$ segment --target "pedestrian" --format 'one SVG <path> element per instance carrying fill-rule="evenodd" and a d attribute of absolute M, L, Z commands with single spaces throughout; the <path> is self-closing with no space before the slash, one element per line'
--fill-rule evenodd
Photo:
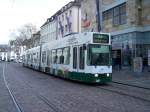
<path fill-rule="evenodd" d="M 116 59 L 117 67 L 118 65 L 118 70 L 121 70 L 121 59 L 119 55 L 118 55 Z"/>

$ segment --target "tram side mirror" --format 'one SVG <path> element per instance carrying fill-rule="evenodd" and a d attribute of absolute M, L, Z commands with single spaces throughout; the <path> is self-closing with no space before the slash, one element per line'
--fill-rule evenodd
<path fill-rule="evenodd" d="M 83 44 L 83 50 L 86 50 L 86 44 Z"/>

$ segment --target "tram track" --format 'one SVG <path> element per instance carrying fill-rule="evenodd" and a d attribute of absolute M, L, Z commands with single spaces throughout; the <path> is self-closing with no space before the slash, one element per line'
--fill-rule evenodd
<path fill-rule="evenodd" d="M 55 112 L 63 112 L 58 108 L 57 107 L 54 103 L 53 104 L 50 100 L 49 102 L 49 99 L 45 97 L 45 96 L 40 94 L 37 90 L 34 90 L 36 89 L 32 87 L 29 82 L 25 82 L 24 80 L 25 86 L 26 84 L 28 88 L 29 87 L 38 99 L 42 100 L 43 102 Z"/>
<path fill-rule="evenodd" d="M 45 97 L 45 96 L 40 93 L 34 88 L 29 84 L 31 83 L 27 81 L 23 81 L 22 79 L 22 81 L 24 85 L 25 86 L 29 88 L 30 88 L 30 89 L 35 96 L 40 100 L 44 102 L 52 111 L 53 109 L 53 112 L 63 112 L 51 101 L 49 101 L 49 99 Z M 20 111 L 16 111 L 18 112 L 23 112 L 25 111 L 21 111 L 24 109 L 21 109 L 22 110 Z M 21 78 L 24 79 L 24 77 Z M 18 102 L 17 105 L 19 105 Z M 18 107 L 20 108 L 20 106 Z M 13 94 L 13 96 L 14 96 L 14 95 Z"/>
<path fill-rule="evenodd" d="M 148 102 L 150 102 L 150 91 L 149 89 L 141 88 L 134 86 L 132 86 L 124 84 L 116 83 L 113 82 L 111 83 L 106 86 L 101 86 L 97 87 L 97 88 L 105 90 L 111 92 L 121 95 L 130 97 L 136 99 Z"/>
<path fill-rule="evenodd" d="M 5 71 L 6 63 L 4 63 L 2 69 L 2 73 L 4 82 L 7 89 L 14 104 L 16 109 L 16 112 L 25 112 L 23 108 L 23 106 L 22 106 L 18 103 L 17 99 L 14 94 L 13 89 L 10 88 L 9 85 L 8 81 L 6 80 Z M 49 101 L 46 97 L 42 95 L 37 91 L 27 82 L 23 81 L 26 86 L 29 87 L 37 98 L 42 101 L 52 110 L 54 111 L 52 112 L 63 112 L 59 109 L 58 109 L 56 105 Z"/>
<path fill-rule="evenodd" d="M 131 87 L 142 88 L 140 89 L 150 90 L 150 88 L 139 86 L 131 84 L 124 83 L 122 82 L 112 81 L 112 83 L 120 84 L 121 85 L 125 85 Z"/>
<path fill-rule="evenodd" d="M 136 87 L 131 87 L 126 85 L 123 85 L 123 88 L 121 84 L 111 83 L 109 84 L 108 85 L 108 86 L 103 85 L 101 86 L 97 86 L 96 88 L 102 89 L 109 92 L 118 94 L 126 97 L 130 97 L 136 99 L 148 102 L 150 102 L 150 96 L 149 99 L 144 98 L 130 93 L 124 89 L 124 86 L 127 87 L 134 88 Z M 50 101 L 48 97 L 47 97 L 43 94 L 40 92 L 39 93 L 39 89 L 34 87 L 31 82 L 27 80 L 23 80 L 24 85 L 22 86 L 25 86 L 29 88 L 33 94 L 34 95 L 39 99 L 42 101 L 51 109 L 55 112 L 62 112 L 62 109 L 57 106 L 55 102 L 56 101 Z M 25 79 L 26 78 L 22 76 L 21 79 Z M 120 85 L 121 86 L 116 86 L 116 85 Z M 137 89 L 141 89 L 143 88 L 139 88 Z M 20 74 L 19 72 L 18 74 Z M 122 90 L 119 90 L 120 89 Z"/>
<path fill-rule="evenodd" d="M 63 112 L 58 108 L 57 107 L 53 102 L 52 104 L 51 100 L 50 102 L 48 98 L 47 98 L 43 95 L 42 95 L 30 85 L 29 84 L 28 82 L 23 82 L 29 87 L 31 87 L 29 88 L 33 90 L 32 91 L 38 99 L 42 100 L 45 104 L 55 112 Z"/>
<path fill-rule="evenodd" d="M 11 90 L 6 79 L 5 74 L 5 62 L 2 69 L 2 72 L 5 85 L 12 100 L 15 106 L 17 112 L 24 112 L 22 108 L 17 101 L 13 92 L 12 89 Z"/>

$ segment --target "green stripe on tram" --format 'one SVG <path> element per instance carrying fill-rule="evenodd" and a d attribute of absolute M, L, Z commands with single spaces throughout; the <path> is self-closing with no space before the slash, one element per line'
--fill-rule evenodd
<path fill-rule="evenodd" d="M 110 77 L 105 76 L 107 75 L 103 76 L 105 75 L 100 75 L 99 77 L 95 77 L 94 74 L 86 73 L 72 72 L 70 72 L 69 75 L 69 79 L 80 81 L 87 82 L 91 83 L 89 82 L 93 83 L 91 82 L 95 83 L 93 82 L 102 83 L 110 82 L 112 79 L 111 75 Z"/>
<path fill-rule="evenodd" d="M 94 74 L 87 73 L 73 72 L 68 72 L 70 71 L 66 72 L 62 70 L 56 70 L 58 71 L 54 73 L 58 73 L 54 75 L 56 75 L 57 76 L 70 79 L 71 80 L 79 81 L 91 83 L 105 83 L 113 81 L 112 80 L 112 76 L 111 74 L 108 78 L 106 75 L 99 75 L 99 77 L 95 77 Z M 54 68 L 53 71 L 56 71 Z"/>

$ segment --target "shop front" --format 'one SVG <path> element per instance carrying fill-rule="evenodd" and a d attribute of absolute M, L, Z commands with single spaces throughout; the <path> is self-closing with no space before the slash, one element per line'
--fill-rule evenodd
<path fill-rule="evenodd" d="M 119 66 L 119 64 L 121 64 L 121 68 L 132 68 L 133 66 L 133 62 L 134 58 L 139 57 L 143 58 L 142 59 L 143 67 L 147 67 L 148 65 L 148 51 L 150 48 L 150 38 L 147 33 L 135 32 L 133 32 L 131 33 L 122 34 L 118 35 L 112 36 L 112 52 L 113 66 Z"/>

